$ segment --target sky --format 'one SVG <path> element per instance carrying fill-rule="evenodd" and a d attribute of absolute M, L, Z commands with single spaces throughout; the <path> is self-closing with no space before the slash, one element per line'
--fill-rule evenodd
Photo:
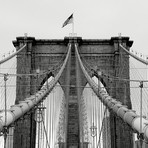
<path fill-rule="evenodd" d="M 74 12 L 74 29 L 76 34 L 84 39 L 110 39 L 111 37 L 118 36 L 119 32 L 123 36 L 128 36 L 134 43 L 132 49 L 144 54 L 144 55 L 148 55 L 148 48 L 147 44 L 148 34 L 148 0 L 72 0 L 11 0 L 0 0 L 0 54 L 6 53 L 6 54 L 14 49 L 12 42 L 14 40 L 19 36 L 24 36 L 25 32 L 30 36 L 34 37 L 37 39 L 62 39 L 67 36 L 72 32 L 72 25 L 70 24 L 62 28 L 62 25 L 67 18 Z"/>

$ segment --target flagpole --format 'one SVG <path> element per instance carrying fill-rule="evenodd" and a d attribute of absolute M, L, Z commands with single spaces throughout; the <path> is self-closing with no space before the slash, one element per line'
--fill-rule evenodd
<path fill-rule="evenodd" d="M 63 23 L 62 28 L 66 26 L 68 24 L 72 24 L 72 33 L 70 33 L 72 38 L 73 36 L 74 38 L 74 18 L 72 13 L 68 18 L 69 19 L 65 19 L 67 20 Z"/>

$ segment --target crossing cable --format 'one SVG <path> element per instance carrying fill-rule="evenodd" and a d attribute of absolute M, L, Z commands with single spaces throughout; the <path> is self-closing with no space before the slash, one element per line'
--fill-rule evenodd
<path fill-rule="evenodd" d="M 57 75 L 56 75 L 54 79 L 52 79 L 49 83 L 48 88 L 45 86 L 42 87 L 40 91 L 39 91 L 34 95 L 33 95 L 28 98 L 24 99 L 24 101 L 20 101 L 20 103 L 16 105 L 12 106 L 11 107 L 8 111 L 7 109 L 7 122 L 6 126 L 8 126 L 24 115 L 26 113 L 30 111 L 30 109 L 33 109 L 39 102 L 43 100 L 46 95 L 48 95 L 57 83 L 66 66 L 67 62 L 69 58 L 69 56 L 71 52 L 71 44 L 69 44 L 68 48 L 68 52 L 65 59 L 63 64 Z M 5 116 L 3 111 L 1 112 L 0 113 L 0 132 L 2 132 L 4 126 L 5 120 Z"/>
<path fill-rule="evenodd" d="M 148 62 L 147 61 L 140 58 L 129 51 L 120 43 L 119 45 L 124 51 L 137 60 L 143 63 L 144 64 L 148 65 Z"/>
<path fill-rule="evenodd" d="M 14 68 L 16 64 L 13 60 L 13 65 L 12 63 L 11 67 L 9 67 L 7 72 L 3 73 L 3 75 L 1 76 L 0 74 L 0 77 L 5 77 L 3 76 L 7 73 L 8 74 L 9 73 L 13 73 L 14 70 L 15 72 L 16 68 Z M 1 78 L 0 83 L 3 83 L 3 79 L 2 80 Z M 1 68 L 0 66 L 0 70 L 4 70 Z M 10 60 L 9 62 L 11 62 Z M 3 65 L 4 65 L 4 64 L 3 63 Z M 5 68 L 5 70 L 6 70 L 6 69 Z"/>
<path fill-rule="evenodd" d="M 58 68 L 54 70 L 55 69 L 51 69 L 38 73 L 24 74 L 13 74 L 7 73 L 9 76 L 19 76 L 17 77 L 26 76 L 40 76 L 48 74 L 50 72 L 52 72 L 58 69 L 59 69 L 60 65 Z M 5 73 L 0 73 L 0 77 L 4 77 L 3 76 Z"/>
<path fill-rule="evenodd" d="M 144 82 L 148 82 L 148 80 L 142 80 L 130 79 L 122 78 L 109 75 L 106 74 L 101 71 L 99 72 L 101 72 L 101 76 L 99 77 L 103 78 L 102 77 L 106 78 L 110 80 L 118 81 L 118 80 L 122 81 L 131 82 L 138 82 L 143 81 Z M 92 71 L 94 71 L 95 73 L 98 72 L 92 69 Z"/>
<path fill-rule="evenodd" d="M 143 114 L 146 115 L 147 115 L 147 104 L 146 106 L 147 102 L 146 99 L 148 95 L 146 87 L 147 87 L 147 83 L 144 84 L 146 84 L 145 87 L 143 85 L 143 93 L 144 91 L 143 95 L 143 99 L 140 101 L 143 101 L 138 103 L 137 101 L 140 99 L 135 97 L 139 96 L 140 96 L 140 95 L 137 90 L 135 90 L 137 91 L 131 90 L 134 91 L 134 97 L 131 98 L 135 101 L 131 101 L 133 102 L 133 106 L 134 108 L 132 109 L 136 109 L 137 112 L 140 113 L 140 109 L 139 104 L 143 102 L 143 104 L 144 104 L 142 108 L 143 108 Z M 135 71 L 131 73 L 131 76 L 134 76 L 134 80 L 136 77 L 136 72 L 137 74 L 137 75 L 140 80 L 140 82 L 138 82 L 138 85 L 140 83 L 140 85 L 142 81 L 143 84 L 143 80 L 141 79 L 143 79 L 138 71 Z M 131 64 L 133 64 L 132 62 Z M 133 85 L 132 83 L 131 85 Z"/>
<path fill-rule="evenodd" d="M 86 59 L 85 59 L 81 53 L 79 53 L 81 58 L 82 58 L 82 59 L 84 66 L 89 70 L 87 71 L 91 71 L 92 68 L 94 64 L 93 62 L 89 61 L 89 65 L 88 63 Z M 109 63 L 116 63 L 114 59 L 110 59 L 108 57 L 105 61 L 105 65 L 106 64 L 108 60 Z M 115 66 L 117 66 L 116 64 Z M 106 60 L 107 60 L 107 61 L 106 62 Z M 90 65 L 90 63 L 91 63 L 91 64 Z"/>
<path fill-rule="evenodd" d="M 54 122 L 55 116 L 55 88 L 51 91 L 53 92 L 52 95 L 52 105 L 51 103 L 52 107 L 52 112 L 51 116 L 52 114 L 51 119 L 52 119 L 51 124 L 52 127 L 51 134 L 52 141 L 51 141 L 54 146 L 54 141 L 55 137 L 54 132 L 55 126 Z"/>
<path fill-rule="evenodd" d="M 39 73 L 23 74 L 15 74 L 7 73 L 9 76 L 19 76 L 17 77 L 26 76 L 39 76 L 46 75 L 50 72 L 53 72 L 58 70 L 59 68 L 60 70 L 60 66 L 61 67 L 63 63 L 60 61 L 59 63 L 61 64 L 56 64 L 59 66 L 54 66 L 48 70 L 43 71 Z M 0 77 L 2 77 L 6 74 L 5 73 L 0 73 Z M 54 68 L 55 67 L 57 68 Z"/>
<path fill-rule="evenodd" d="M 106 74 L 105 73 L 101 71 L 102 75 L 102 77 L 106 77 L 107 79 L 114 80 L 126 81 L 129 82 L 129 81 L 132 82 L 139 82 L 142 80 L 138 80 L 134 79 L 132 80 L 124 78 L 117 77 Z M 93 70 L 92 65 L 91 67 L 89 63 L 88 65 L 88 63 L 83 57 L 83 60 L 85 64 L 84 65 L 87 70 L 92 73 L 92 69 L 94 72 L 94 68 Z M 146 63 L 148 63 L 148 62 L 138 57 L 131 53 L 120 44 L 121 46 L 124 50 L 125 51 L 129 54 L 133 55 L 139 59 L 141 59 L 138 61 L 142 61 L 142 60 L 145 62 L 141 62 L 145 64 Z M 143 80 L 143 82 L 148 82 L 148 80 Z"/>
<path fill-rule="evenodd" d="M 102 71 L 98 70 L 101 72 L 101 76 L 99 77 L 103 77 L 111 80 L 115 80 L 116 81 L 117 80 L 129 82 L 129 81 L 132 82 L 140 82 L 141 80 L 131 79 L 133 80 L 124 78 L 117 77 L 110 75 L 106 74 Z M 93 69 L 92 68 L 92 67 L 88 65 L 88 68 L 85 64 L 85 68 L 89 70 L 88 71 L 92 72 L 90 73 L 95 72 L 95 73 L 97 72 Z M 142 80 L 144 82 L 148 82 L 148 80 Z"/>
<path fill-rule="evenodd" d="M 66 50 L 65 52 L 62 56 L 61 60 L 56 63 L 57 64 L 53 64 L 55 65 L 49 69 L 42 72 L 38 74 L 37 73 L 31 74 L 10 74 L 8 73 L 9 76 L 30 76 L 45 75 L 49 73 L 47 72 L 54 72 L 60 69 L 63 63 L 63 61 L 66 55 Z M 17 54 L 21 51 L 26 47 L 26 43 L 22 48 L 19 49 L 21 50 L 19 50 L 12 55 L 10 56 L 13 56 L 8 59 L 8 60 L 16 55 Z M 0 73 L 0 78 L 2 75 L 2 78 L 5 73 Z M 5 63 L 7 59 L 6 57 L 6 60 L 4 59 L 3 58 L 2 62 L 5 61 Z"/>
<path fill-rule="evenodd" d="M 121 80 L 119 81 L 123 81 L 130 82 L 128 81 L 133 82 L 139 82 L 142 80 L 131 79 L 133 80 L 129 79 L 123 78 L 113 76 L 106 74 L 102 71 L 100 71 L 100 68 L 99 71 L 103 74 L 99 77 L 103 78 L 103 77 L 108 79 L 112 81 L 112 80 L 116 81 Z M 87 70 L 88 71 L 91 73 L 93 72 L 97 73 L 96 72 L 92 67 L 92 66 L 89 65 L 87 61 L 86 63 L 86 61 L 83 57 L 84 64 L 85 62 L 84 66 Z M 143 82 L 148 82 L 148 80 L 143 80 Z"/>
<path fill-rule="evenodd" d="M 146 81 L 143 81 L 143 78 L 139 72 L 139 71 L 136 70 L 136 71 L 130 73 L 134 76 L 133 77 L 137 78 L 136 77 L 136 72 L 137 74 L 137 75 L 140 81 L 141 81 L 145 82 Z M 133 63 L 131 63 L 133 67 L 135 67 Z M 148 93 L 146 92 L 148 91 L 144 90 L 146 94 Z M 146 88 L 148 86 L 146 82 L 146 84 Z M 145 87 L 144 86 L 144 88 L 145 88 Z"/>
<path fill-rule="evenodd" d="M 125 81 L 129 82 L 128 81 L 132 82 L 136 82 L 140 83 L 141 81 L 142 80 L 137 80 L 133 79 L 135 80 L 125 79 L 123 77 L 123 79 L 119 77 L 116 77 L 105 74 L 101 71 L 102 75 L 99 77 L 103 78 L 107 78 L 109 80 L 113 81 L 113 80 L 117 81 L 118 80 L 127 82 Z M 91 67 L 87 64 L 89 67 L 90 68 L 86 67 L 88 70 L 89 71 L 91 71 L 89 70 L 93 68 Z M 147 80 L 143 80 L 143 82 L 148 82 Z M 144 91 L 147 95 L 147 92 L 144 88 Z M 137 88 L 139 88 L 138 86 Z M 85 60 L 85 62 L 86 62 L 86 61 Z M 95 72 L 96 74 L 96 71 Z M 137 94 L 137 91 L 136 92 Z"/>
<path fill-rule="evenodd" d="M 120 77 L 115 77 L 113 76 L 112 77 L 108 75 L 105 74 L 103 74 L 102 77 L 106 77 L 107 79 L 110 79 L 112 81 L 112 80 L 129 81 L 131 82 L 134 81 L 134 82 L 139 82 L 140 84 L 141 80 L 129 80 L 129 79 L 121 79 Z M 92 67 L 90 66 L 89 65 L 84 58 L 83 61 L 85 61 L 86 64 L 87 64 L 88 67 L 85 66 L 88 69 L 88 71 L 90 71 L 90 69 L 92 69 Z M 147 80 L 144 80 L 144 82 L 148 82 Z M 101 72 L 102 74 L 103 72 Z M 146 92 L 146 90 L 144 90 Z M 137 90 L 136 93 L 137 93 Z M 89 68 L 88 67 L 89 67 Z"/>
<path fill-rule="evenodd" d="M 20 49 L 11 55 L 6 58 L 4 58 L 4 59 L 0 61 L 0 64 L 2 64 L 11 59 L 20 52 L 26 47 L 26 44 L 24 44 Z"/>
<path fill-rule="evenodd" d="M 148 85 L 147 85 L 147 83 L 145 83 L 146 85 L 145 86 L 143 86 L 143 92 L 145 92 L 143 93 L 144 96 L 143 96 L 145 99 L 143 99 L 145 106 L 143 106 L 145 111 L 147 110 L 147 106 L 146 106 L 147 102 L 146 99 L 148 95 L 147 89 L 146 89 Z M 144 81 L 142 80 L 143 78 L 141 77 L 140 73 L 138 73 L 137 71 L 135 71 L 131 73 L 132 75 L 131 76 L 136 77 L 136 72 L 138 77 L 139 77 L 140 81 L 138 84 Z M 134 91 L 135 96 L 139 96 L 140 94 L 138 94 L 138 91 Z M 137 103 L 134 104 L 138 105 Z M 135 93 L 137 93 L 135 94 Z M 136 94 L 137 94 L 137 95 Z"/>
<path fill-rule="evenodd" d="M 127 106 L 125 106 L 119 101 L 118 101 L 110 96 L 109 95 L 106 91 L 96 84 L 91 78 L 84 67 L 77 49 L 77 44 L 75 44 L 76 55 L 78 59 L 79 63 L 83 73 L 87 80 L 90 86 L 91 86 L 93 90 L 99 98 L 108 109 L 113 110 L 113 111 L 117 116 L 121 117 L 122 120 L 126 123 L 135 131 L 137 131 L 138 134 L 142 135 L 142 137 L 144 140 L 148 142 L 148 120 L 143 117 L 142 118 L 142 134 L 140 132 L 140 123 L 139 125 L 140 120 L 140 116 L 136 114 L 136 112 L 127 108 Z"/>
<path fill-rule="evenodd" d="M 49 99 L 49 98 L 44 101 L 46 107 L 45 118 L 46 119 L 46 130 L 48 135 L 50 133 L 50 127 L 49 124 L 52 125 L 50 124 L 51 123 L 50 120 L 51 120 L 51 115 L 50 114 L 51 114 L 51 107 L 50 106 L 51 106 L 51 103 L 48 103 L 51 102 L 51 99 Z M 51 141 L 51 135 L 48 140 L 49 141 L 49 145 L 50 145 L 50 141 Z M 46 143 L 46 146 L 45 147 L 47 148 L 48 144 Z M 47 116 L 48 116 L 48 119 Z M 47 83 L 48 84 L 48 83 Z M 49 97 L 49 96 L 48 97 Z M 48 113 L 49 113 L 49 114 Z M 48 114 L 48 115 L 47 114 Z"/>
<path fill-rule="evenodd" d="M 95 116 L 94 120 L 95 118 L 96 130 L 96 147 L 97 145 L 97 140 L 98 136 L 97 127 L 98 115 L 97 117 L 98 112 L 97 108 L 97 104 L 99 100 L 98 100 L 96 95 L 94 93 L 95 97 L 94 99 L 96 99 L 94 101 L 95 105 L 94 103 L 95 112 Z"/>

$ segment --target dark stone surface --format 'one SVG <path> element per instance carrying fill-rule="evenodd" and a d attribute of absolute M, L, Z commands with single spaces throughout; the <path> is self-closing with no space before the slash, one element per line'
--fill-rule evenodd
<path fill-rule="evenodd" d="M 87 63 L 93 68 L 98 67 L 104 74 L 115 77 L 125 78 L 129 79 L 129 57 L 123 51 L 119 49 L 119 42 L 124 44 L 124 46 L 131 47 L 133 42 L 129 40 L 129 37 L 113 37 L 110 39 L 82 39 L 81 37 L 77 37 L 77 38 L 70 40 L 79 43 L 79 52 L 81 56 L 83 62 Z M 51 40 L 43 39 L 36 39 L 33 37 L 27 37 L 25 40 L 24 37 L 17 37 L 13 43 L 16 48 L 17 49 L 27 42 L 27 48 L 20 53 L 17 57 L 17 74 L 26 74 L 35 73 L 38 68 L 42 71 L 52 68 L 58 68 L 55 65 L 61 64 L 63 60 L 68 49 L 69 37 L 65 37 L 64 39 L 55 39 Z M 68 116 L 67 131 L 67 148 L 74 146 L 77 148 L 80 146 L 79 135 L 79 117 L 78 100 L 84 88 L 79 89 L 79 90 L 72 86 L 68 88 L 62 87 L 65 93 L 67 101 Z M 120 119 L 116 117 L 111 113 L 110 123 L 112 148 L 132 148 L 132 136 L 130 131 L 128 127 L 121 123 Z M 86 81 L 76 61 L 75 56 L 74 48 L 73 46 L 70 62 L 70 64 L 66 67 L 64 72 L 59 81 L 61 85 L 85 86 Z M 21 147 L 22 143 L 29 143 L 25 148 L 34 148 L 34 143 L 35 139 L 33 140 L 30 138 L 35 137 L 35 132 L 32 137 L 30 132 L 35 130 L 35 124 L 32 124 L 32 115 L 27 120 L 25 125 L 18 122 L 18 126 L 16 126 L 14 137 L 14 147 Z M 16 103 L 21 100 L 29 96 L 35 92 L 35 85 L 40 86 L 43 82 L 45 80 L 45 76 L 38 77 L 38 82 L 35 77 L 28 76 L 26 77 L 17 77 L 17 90 Z M 110 95 L 119 100 L 124 104 L 131 108 L 130 94 L 129 89 L 129 83 L 125 83 L 120 81 L 112 81 L 107 78 L 103 78 L 103 80 L 106 85 Z M 56 70 L 52 73 L 48 73 L 48 77 L 53 76 L 58 72 Z M 24 133 L 23 129 L 27 129 Z M 21 139 L 19 141 L 16 139 Z"/>

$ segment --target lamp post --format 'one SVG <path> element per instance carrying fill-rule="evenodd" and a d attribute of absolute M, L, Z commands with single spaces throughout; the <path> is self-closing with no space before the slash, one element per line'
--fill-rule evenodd
<path fill-rule="evenodd" d="M 91 127 L 90 126 L 91 135 L 93 139 L 93 148 L 95 148 L 95 143 L 94 138 L 96 137 L 97 133 L 97 128 L 94 124 L 94 121 Z"/>

